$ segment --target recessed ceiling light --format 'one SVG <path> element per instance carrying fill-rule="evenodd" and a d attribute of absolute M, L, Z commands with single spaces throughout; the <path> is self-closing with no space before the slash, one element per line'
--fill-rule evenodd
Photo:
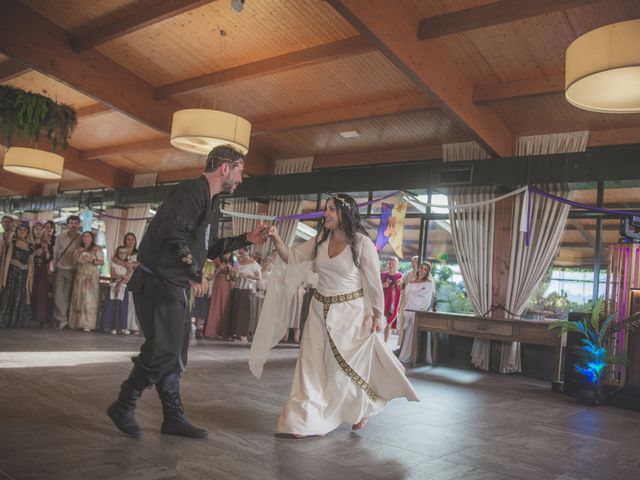
<path fill-rule="evenodd" d="M 356 130 L 352 130 L 350 131 L 346 131 L 340 132 L 340 136 L 341 136 L 345 139 L 358 138 L 360 135 L 358 131 Z"/>

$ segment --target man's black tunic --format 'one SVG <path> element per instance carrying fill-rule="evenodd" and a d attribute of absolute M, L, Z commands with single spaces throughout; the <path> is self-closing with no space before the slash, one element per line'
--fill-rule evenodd
<path fill-rule="evenodd" d="M 250 244 L 245 235 L 217 240 L 217 219 L 219 212 L 217 196 L 212 199 L 207 178 L 202 176 L 197 179 L 183 182 L 175 188 L 156 213 L 142 239 L 138 252 L 139 265 L 128 284 L 129 291 L 133 292 L 136 311 L 145 339 L 139 356 L 133 360 L 145 373 L 151 383 L 156 383 L 167 373 L 173 373 L 183 370 L 186 364 L 190 330 L 188 304 L 190 280 L 199 283 L 202 279 L 202 269 L 206 258 L 217 258 L 226 253 Z"/>

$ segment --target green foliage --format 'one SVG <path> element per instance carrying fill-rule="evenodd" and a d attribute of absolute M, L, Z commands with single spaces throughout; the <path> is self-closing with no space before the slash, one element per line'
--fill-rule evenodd
<path fill-rule="evenodd" d="M 573 321 L 565 320 L 555 320 L 548 328 L 559 335 L 569 332 L 579 333 L 582 337 L 582 346 L 577 347 L 576 352 L 583 360 L 582 364 L 576 366 L 576 371 L 587 377 L 591 383 L 599 383 L 606 367 L 621 364 L 625 364 L 629 361 L 623 353 L 615 354 L 609 351 L 609 347 L 616 334 L 623 330 L 630 332 L 636 328 L 640 327 L 640 317 L 636 314 L 624 320 L 616 321 L 616 313 L 606 313 L 604 301 L 600 298 L 594 306 L 590 320 Z"/>
<path fill-rule="evenodd" d="M 0 85 L 0 134 L 6 144 L 10 145 L 15 132 L 22 132 L 23 137 L 37 142 L 42 132 L 52 144 L 54 149 L 61 143 L 65 149 L 77 124 L 77 116 L 75 111 L 71 106 L 64 104 L 58 104 L 45 96 L 4 85 Z"/>

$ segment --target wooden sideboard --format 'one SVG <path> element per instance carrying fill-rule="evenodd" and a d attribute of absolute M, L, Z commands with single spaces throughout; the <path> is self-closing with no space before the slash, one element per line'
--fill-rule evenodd
<path fill-rule="evenodd" d="M 432 332 L 432 365 L 437 366 L 438 346 L 437 338 L 438 334 L 445 334 L 521 343 L 553 346 L 555 350 L 554 367 L 554 381 L 558 382 L 560 378 L 561 356 L 564 339 L 547 329 L 551 322 L 543 320 L 539 321 L 506 319 L 499 319 L 458 314 L 417 311 L 414 326 L 414 336 L 412 350 L 411 364 L 415 368 L 421 332 Z"/>

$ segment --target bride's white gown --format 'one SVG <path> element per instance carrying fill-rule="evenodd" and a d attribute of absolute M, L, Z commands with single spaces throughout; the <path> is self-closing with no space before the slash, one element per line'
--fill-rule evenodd
<path fill-rule="evenodd" d="M 404 374 L 404 369 L 378 335 L 372 332 L 372 307 L 382 313 L 384 304 L 377 252 L 373 243 L 368 237 L 358 234 L 360 268 L 355 267 L 350 246 L 333 258 L 328 257 L 328 240 L 321 244 L 315 262 L 315 268 L 319 276 L 317 292 L 326 297 L 346 294 L 363 289 L 365 295 L 349 301 L 331 304 L 325 322 L 322 302 L 314 298 L 311 303 L 301 342 L 290 395 L 277 422 L 276 432 L 303 435 L 323 435 L 333 430 L 343 423 L 354 424 L 363 418 L 377 414 L 391 398 L 405 397 L 409 400 L 418 401 L 418 396 Z M 311 261 L 315 238 L 298 247 L 290 250 L 288 265 Z M 333 341 L 337 352 L 332 351 L 329 335 Z M 261 317 L 261 322 L 270 320 Z"/>

